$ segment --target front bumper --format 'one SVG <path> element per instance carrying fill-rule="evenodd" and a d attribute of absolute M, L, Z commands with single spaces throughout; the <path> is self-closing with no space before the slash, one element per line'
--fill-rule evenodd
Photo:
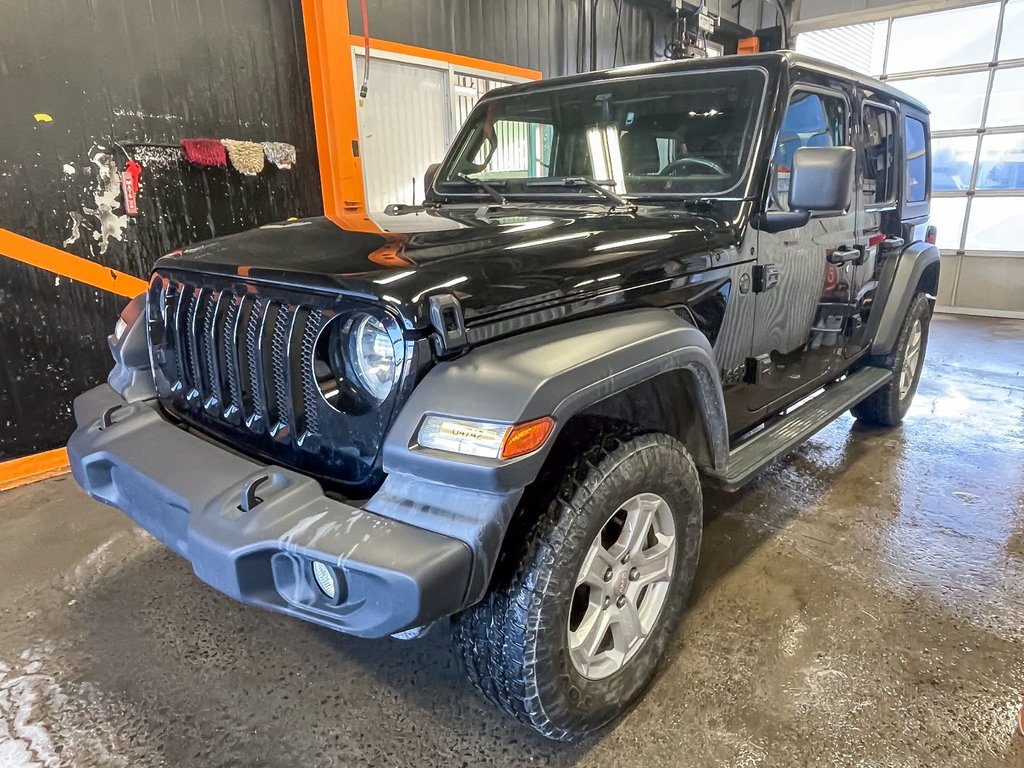
<path fill-rule="evenodd" d="M 233 598 L 359 636 L 379 637 L 424 624 L 458 611 L 466 604 L 474 557 L 465 542 L 328 498 L 316 480 L 283 468 L 258 464 L 168 422 L 151 401 L 127 402 L 106 383 L 81 395 L 74 403 L 78 428 L 67 444 L 73 476 L 91 497 L 117 508 L 189 562 L 200 579 Z M 310 571 L 313 559 L 332 565 L 343 586 L 341 600 L 329 601 L 316 587 Z M 259 478 L 267 478 L 254 489 L 256 503 L 244 504 L 245 491 Z"/>

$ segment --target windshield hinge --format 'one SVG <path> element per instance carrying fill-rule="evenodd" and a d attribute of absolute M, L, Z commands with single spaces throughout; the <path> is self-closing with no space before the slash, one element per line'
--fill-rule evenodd
<path fill-rule="evenodd" d="M 455 296 L 451 294 L 432 295 L 429 300 L 429 310 L 430 320 L 435 332 L 431 336 L 436 353 L 440 356 L 447 355 L 460 351 L 467 346 L 468 342 L 464 318 L 461 305 Z"/>

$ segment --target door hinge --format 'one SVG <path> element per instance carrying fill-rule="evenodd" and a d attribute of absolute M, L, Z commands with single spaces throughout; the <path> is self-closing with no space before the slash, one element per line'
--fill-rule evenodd
<path fill-rule="evenodd" d="M 763 292 L 774 287 L 778 284 L 780 277 L 780 268 L 773 264 L 766 264 L 762 265 L 755 265 L 753 269 L 753 289 L 754 293 L 758 293 Z"/>
<path fill-rule="evenodd" d="M 766 353 L 755 357 L 748 357 L 745 361 L 745 367 L 744 382 L 748 384 L 761 384 L 766 378 L 770 376 L 773 370 L 773 363 L 770 353 Z"/>

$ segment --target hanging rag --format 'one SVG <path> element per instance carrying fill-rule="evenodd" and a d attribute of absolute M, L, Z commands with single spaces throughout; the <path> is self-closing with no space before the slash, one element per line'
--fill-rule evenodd
<path fill-rule="evenodd" d="M 263 148 L 259 143 L 227 139 L 223 139 L 222 143 L 226 149 L 231 164 L 236 170 L 245 175 L 256 175 L 263 170 L 265 162 Z"/>
<path fill-rule="evenodd" d="M 227 166 L 227 158 L 224 146 L 218 139 L 182 139 L 181 144 L 186 160 L 191 163 L 202 166 L 223 167 Z"/>
<path fill-rule="evenodd" d="M 296 161 L 296 148 L 289 143 L 272 141 L 264 141 L 262 146 L 266 159 L 280 169 L 291 169 Z"/>

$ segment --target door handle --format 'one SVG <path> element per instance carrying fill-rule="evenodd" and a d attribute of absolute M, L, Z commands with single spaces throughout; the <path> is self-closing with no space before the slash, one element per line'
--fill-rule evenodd
<path fill-rule="evenodd" d="M 843 245 L 829 253 L 826 257 L 828 262 L 834 265 L 843 265 L 852 262 L 859 265 L 864 263 L 865 253 L 865 247 L 861 245 Z"/>

